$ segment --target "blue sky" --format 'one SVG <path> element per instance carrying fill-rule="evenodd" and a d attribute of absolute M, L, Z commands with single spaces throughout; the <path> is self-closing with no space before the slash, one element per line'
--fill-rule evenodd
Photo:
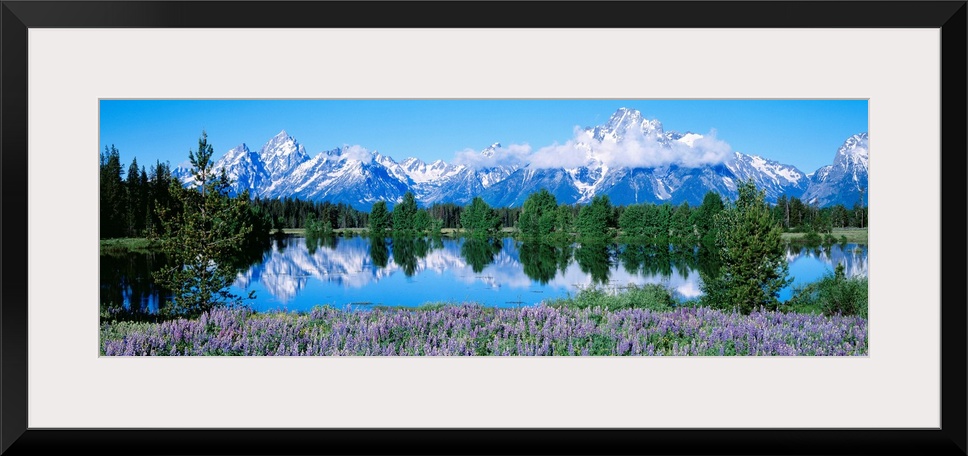
<path fill-rule="evenodd" d="M 550 145 L 567 143 L 575 137 L 575 129 L 602 124 L 620 107 L 639 110 L 645 118 L 659 120 L 666 131 L 710 134 L 733 150 L 793 165 L 808 174 L 831 162 L 838 147 L 851 135 L 868 131 L 868 100 L 100 100 L 100 151 L 112 143 L 119 149 L 125 169 L 134 156 L 142 166 L 160 160 L 176 166 L 187 161 L 189 150 L 195 149 L 202 130 L 206 131 L 218 157 L 242 142 L 255 151 L 283 129 L 305 147 L 310 156 L 344 145 L 358 145 L 401 160 L 413 156 L 428 162 L 439 159 L 451 162 L 468 151 L 480 151 L 496 141 L 505 146 L 531 146 L 516 150 L 537 151 Z"/>

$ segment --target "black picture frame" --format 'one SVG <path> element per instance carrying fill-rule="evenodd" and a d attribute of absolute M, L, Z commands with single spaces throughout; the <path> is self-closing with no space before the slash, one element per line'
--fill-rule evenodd
<path fill-rule="evenodd" d="M 4 454 L 334 454 L 826 454 L 966 454 L 966 257 L 966 114 L 966 1 L 746 1 L 594 2 L 594 8 L 584 2 L 429 2 L 175 1 L 118 2 L 106 1 L 1 1 L 2 53 L 0 84 L 0 214 L 2 242 L 0 325 L 0 451 Z M 603 27 L 900 28 L 937 28 L 941 30 L 942 150 L 942 235 L 941 422 L 940 429 L 375 429 L 39 429 L 27 427 L 27 242 L 27 30 L 36 27 L 224 27 L 247 28 L 274 27 Z"/>

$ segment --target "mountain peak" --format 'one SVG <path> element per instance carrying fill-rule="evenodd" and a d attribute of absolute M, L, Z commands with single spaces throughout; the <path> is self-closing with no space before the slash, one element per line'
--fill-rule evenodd
<path fill-rule="evenodd" d="M 622 107 L 615 111 L 605 124 L 592 128 L 585 129 L 591 133 L 594 138 L 600 141 L 608 140 L 618 142 L 622 141 L 630 130 L 636 135 L 640 134 L 649 137 L 658 138 L 663 135 L 663 128 L 661 123 L 656 119 L 644 119 L 640 111 L 624 107 Z"/>
<path fill-rule="evenodd" d="M 496 142 L 491 145 L 483 150 L 482 150 L 481 154 L 486 157 L 492 157 L 497 149 L 502 147 L 501 143 L 500 142 Z"/>
<path fill-rule="evenodd" d="M 863 132 L 852 136 L 846 139 L 842 146 L 838 150 L 834 160 L 834 166 L 838 165 L 843 167 L 854 166 L 860 166 L 866 169 L 868 165 L 869 154 L 868 137 L 868 132 Z"/>
<path fill-rule="evenodd" d="M 296 167 L 309 159 L 304 147 L 293 138 L 283 129 L 281 132 L 264 144 L 258 155 L 268 171 L 274 178 L 285 174 L 295 169 Z"/>

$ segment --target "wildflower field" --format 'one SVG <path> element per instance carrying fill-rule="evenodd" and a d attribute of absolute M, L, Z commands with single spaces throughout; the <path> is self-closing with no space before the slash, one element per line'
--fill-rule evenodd
<path fill-rule="evenodd" d="M 868 355 L 867 320 L 861 317 L 757 310 L 748 315 L 700 307 L 680 307 L 669 310 L 586 308 L 575 308 L 544 305 L 516 308 L 496 308 L 467 304 L 430 306 L 422 308 L 376 308 L 364 311 L 343 310 L 331 307 L 318 307 L 306 313 L 257 313 L 241 308 L 219 308 L 192 319 L 178 319 L 159 323 L 105 322 L 100 327 L 101 354 L 111 356 L 169 355 L 314 356 L 545 356 L 552 355 L 603 356 L 619 355 L 704 356 L 864 356 Z"/>

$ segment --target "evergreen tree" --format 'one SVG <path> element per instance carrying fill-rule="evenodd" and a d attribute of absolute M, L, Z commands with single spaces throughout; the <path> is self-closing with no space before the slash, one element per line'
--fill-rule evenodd
<path fill-rule="evenodd" d="M 753 181 L 749 180 L 740 185 L 738 198 L 735 204 L 716 215 L 717 239 L 721 263 L 718 274 L 703 283 L 704 299 L 708 306 L 726 309 L 735 309 L 745 314 L 762 307 L 772 309 L 778 305 L 777 295 L 781 289 L 790 283 L 781 226 L 772 218 L 769 206 L 765 203 L 765 191 L 758 191 Z"/>
<path fill-rule="evenodd" d="M 391 220 L 391 216 L 384 201 L 378 201 L 372 206 L 369 218 L 369 225 L 372 236 L 383 237 L 387 229 L 390 228 Z"/>
<path fill-rule="evenodd" d="M 643 234 L 648 241 L 653 244 L 666 244 L 667 242 L 665 231 L 665 223 L 662 219 L 662 211 L 659 205 L 650 204 L 644 206 L 643 218 L 644 222 Z"/>
<path fill-rule="evenodd" d="M 625 208 L 618 220 L 618 226 L 624 238 L 630 241 L 641 241 L 647 238 L 646 225 L 646 216 L 647 210 L 645 204 L 634 204 Z"/>
<path fill-rule="evenodd" d="M 590 204 L 581 208 L 576 224 L 576 228 L 580 240 L 585 241 L 598 242 L 606 240 L 611 237 L 610 228 L 613 224 L 611 219 L 613 215 L 612 207 L 609 199 L 607 195 L 600 195 L 593 198 Z"/>
<path fill-rule="evenodd" d="M 672 212 L 670 220 L 670 228 L 671 236 L 675 244 L 682 245 L 692 245 L 694 240 L 693 233 L 693 227 L 690 222 L 691 218 L 691 212 L 688 203 L 684 202 L 675 208 Z"/>
<path fill-rule="evenodd" d="M 198 150 L 188 153 L 197 188 L 184 188 L 175 180 L 171 180 L 169 191 L 180 201 L 181 213 L 174 213 L 161 209 L 160 218 L 164 227 L 163 250 L 173 262 L 171 266 L 163 268 L 155 274 L 156 281 L 173 290 L 173 301 L 161 311 L 164 316 L 192 318 L 215 307 L 235 303 L 241 303 L 242 299 L 228 291 L 237 273 L 232 261 L 237 259 L 248 235 L 253 231 L 253 225 L 244 222 L 249 216 L 248 201 L 228 196 L 230 182 L 224 174 L 215 175 L 212 162 L 213 148 L 207 141 L 207 134 L 203 132 L 198 144 Z"/>
<path fill-rule="evenodd" d="M 415 213 L 414 220 L 414 230 L 419 233 L 423 233 L 427 231 L 431 228 L 431 217 L 428 211 L 424 209 L 420 209 Z"/>
<path fill-rule="evenodd" d="M 397 233 L 406 233 L 415 231 L 415 219 L 417 211 L 417 205 L 413 193 L 408 191 L 404 194 L 402 202 L 395 206 L 392 213 L 393 223 L 393 230 Z"/>
<path fill-rule="evenodd" d="M 715 233 L 715 218 L 725 207 L 721 197 L 717 192 L 710 191 L 705 194 L 701 204 L 694 213 L 694 223 L 702 244 L 709 246 L 713 246 L 717 237 Z"/>
<path fill-rule="evenodd" d="M 530 195 L 523 204 L 520 215 L 518 219 L 518 228 L 521 236 L 527 239 L 538 239 L 550 234 L 554 228 L 555 222 L 555 212 L 558 206 L 556 199 L 547 189 L 542 189 Z"/>
<path fill-rule="evenodd" d="M 100 189 L 99 211 L 100 219 L 100 238 L 106 238 L 122 237 L 125 233 L 127 220 L 127 207 L 126 194 L 122 177 L 123 171 L 118 150 L 112 145 L 110 149 L 106 146 L 100 157 L 100 177 L 99 181 Z"/>
<path fill-rule="evenodd" d="M 785 229 L 789 229 L 789 210 L 790 208 L 789 201 L 786 195 L 781 195 L 778 199 L 777 204 L 774 208 L 775 215 L 775 219 L 779 221 Z"/>
<path fill-rule="evenodd" d="M 141 174 L 137 163 L 137 159 L 133 158 L 127 173 L 127 178 L 125 182 L 126 198 L 126 235 L 130 237 L 136 237 L 140 236 L 144 228 L 146 203 L 145 200 L 145 188 L 142 184 L 141 179 Z"/>
<path fill-rule="evenodd" d="M 148 227 L 148 235 L 155 236 L 163 231 L 162 223 L 159 217 L 159 213 L 163 213 L 175 214 L 180 212 L 180 207 L 172 196 L 170 190 L 173 178 L 168 164 L 156 161 L 149 178 L 149 217 L 151 221 Z"/>
<path fill-rule="evenodd" d="M 494 210 L 480 197 L 475 197 L 470 204 L 461 212 L 460 222 L 467 235 L 476 238 L 487 238 L 493 236 L 497 231 L 501 221 Z"/>
<path fill-rule="evenodd" d="M 562 242 L 567 240 L 570 238 L 574 224 L 574 216 L 571 209 L 565 205 L 557 207 L 555 214 L 554 232 L 552 240 L 558 242 Z"/>

